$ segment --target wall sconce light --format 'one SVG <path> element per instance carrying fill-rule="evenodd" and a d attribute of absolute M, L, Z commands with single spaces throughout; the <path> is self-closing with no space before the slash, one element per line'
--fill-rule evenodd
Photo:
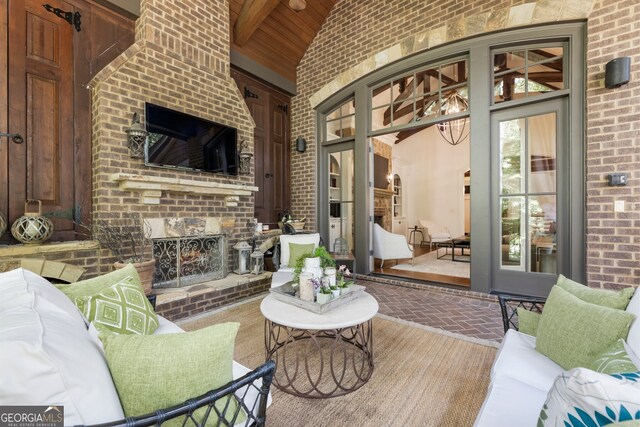
<path fill-rule="evenodd" d="M 306 140 L 301 136 L 299 136 L 296 140 L 296 150 L 301 153 L 304 153 L 306 150 Z"/>
<path fill-rule="evenodd" d="M 251 158 L 253 157 L 253 153 L 249 149 L 248 144 L 245 140 L 241 140 L 240 144 L 239 159 L 239 172 L 242 174 L 250 174 L 250 168 Z"/>
<path fill-rule="evenodd" d="M 132 123 L 130 128 L 125 130 L 127 137 L 128 144 L 131 158 L 144 158 L 144 149 L 146 140 L 148 133 L 144 127 L 140 122 L 138 113 L 134 113 L 132 119 Z"/>
<path fill-rule="evenodd" d="M 607 63 L 605 67 L 605 87 L 610 89 L 619 87 L 630 82 L 630 66 L 631 62 L 630 57 L 621 57 L 612 60 Z"/>
<path fill-rule="evenodd" d="M 295 12 L 299 12 L 305 9 L 306 7 L 306 0 L 289 0 L 289 5 Z"/>

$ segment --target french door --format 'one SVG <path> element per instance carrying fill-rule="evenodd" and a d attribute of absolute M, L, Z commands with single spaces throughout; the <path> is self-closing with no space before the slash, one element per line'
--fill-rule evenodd
<path fill-rule="evenodd" d="M 569 271 L 569 197 L 569 146 L 566 98 L 512 108 L 493 113 L 491 117 L 492 175 L 492 291 L 541 296 L 546 296 L 557 279 L 557 274 Z"/>

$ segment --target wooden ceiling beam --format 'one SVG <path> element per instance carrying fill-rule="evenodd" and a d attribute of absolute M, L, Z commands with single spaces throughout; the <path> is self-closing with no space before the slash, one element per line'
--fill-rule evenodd
<path fill-rule="evenodd" d="M 234 43 L 242 47 L 250 38 L 260 25 L 280 3 L 280 0 L 245 0 L 234 26 Z"/>

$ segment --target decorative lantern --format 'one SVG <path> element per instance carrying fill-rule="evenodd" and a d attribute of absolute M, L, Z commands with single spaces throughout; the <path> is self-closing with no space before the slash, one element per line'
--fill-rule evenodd
<path fill-rule="evenodd" d="M 237 274 L 246 274 L 250 272 L 249 268 L 250 266 L 250 257 L 252 248 L 247 242 L 243 241 L 238 243 L 232 248 L 237 251 L 236 256 L 234 260 L 234 272 Z"/>
<path fill-rule="evenodd" d="M 46 241 L 52 236 L 54 227 L 52 222 L 41 214 L 41 200 L 25 200 L 25 214 L 14 222 L 11 228 L 11 232 L 15 239 L 25 244 L 40 244 Z M 32 206 L 37 204 L 37 210 L 30 211 L 30 205 Z"/>
<path fill-rule="evenodd" d="M 345 255 L 349 252 L 347 240 L 342 237 L 339 237 L 335 239 L 333 248 L 333 252 L 338 255 Z"/>
<path fill-rule="evenodd" d="M 257 275 L 261 274 L 264 270 L 264 254 L 260 250 L 256 249 L 250 256 L 250 269 L 252 274 Z"/>
<path fill-rule="evenodd" d="M 3 235 L 6 230 L 7 225 L 6 220 L 3 215 L 4 214 L 0 213 L 0 237 Z"/>
<path fill-rule="evenodd" d="M 139 118 L 138 113 L 134 113 L 133 115 L 131 128 L 125 130 L 127 136 L 128 144 L 131 158 L 144 158 L 144 148 L 146 140 L 148 133 L 144 127 L 140 122 Z"/>
<path fill-rule="evenodd" d="M 250 168 L 251 158 L 253 157 L 253 153 L 249 150 L 247 142 L 243 139 L 240 143 L 239 160 L 239 172 L 242 174 L 250 174 Z"/>

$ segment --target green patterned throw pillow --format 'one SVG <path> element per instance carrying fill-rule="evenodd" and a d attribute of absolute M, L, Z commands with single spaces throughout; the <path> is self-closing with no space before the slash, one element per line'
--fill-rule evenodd
<path fill-rule="evenodd" d="M 104 346 L 105 356 L 126 417 L 138 416 L 175 405 L 227 384 L 233 379 L 233 355 L 235 339 L 239 327 L 239 323 L 222 323 L 191 332 L 145 336 L 131 335 L 99 334 Z M 205 426 L 235 425 L 244 421 L 246 416 L 234 397 L 217 400 L 215 406 L 218 412 L 225 412 L 226 422 L 218 419 L 216 412 L 212 410 Z M 202 426 L 206 407 L 195 411 L 193 420 Z M 182 417 L 163 424 L 170 426 L 181 426 Z"/>
<path fill-rule="evenodd" d="M 157 316 L 139 284 L 134 277 L 128 276 L 99 293 L 91 296 L 78 296 L 73 301 L 89 322 L 93 322 L 97 330 L 102 331 L 107 330 L 120 334 L 127 334 L 150 335 L 157 329 L 159 325 Z"/>
<path fill-rule="evenodd" d="M 636 367 L 629 356 L 625 347 L 625 341 L 621 338 L 614 343 L 604 352 L 595 358 L 588 368 L 598 372 L 609 374 L 628 373 L 639 371 L 640 367 Z"/>

